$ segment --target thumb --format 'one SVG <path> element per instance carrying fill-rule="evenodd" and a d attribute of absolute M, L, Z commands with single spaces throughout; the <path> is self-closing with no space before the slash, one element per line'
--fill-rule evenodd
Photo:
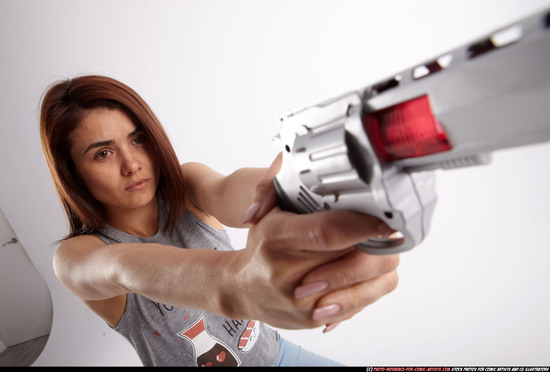
<path fill-rule="evenodd" d="M 282 162 L 282 153 L 279 153 L 265 173 L 256 185 L 255 190 L 254 188 L 253 202 L 245 214 L 241 223 L 241 225 L 250 224 L 255 224 L 265 216 L 272 209 L 277 206 L 277 194 L 273 183 L 273 179 L 280 169 Z"/>

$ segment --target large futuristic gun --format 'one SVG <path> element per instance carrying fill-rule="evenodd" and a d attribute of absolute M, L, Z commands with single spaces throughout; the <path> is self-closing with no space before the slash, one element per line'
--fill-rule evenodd
<path fill-rule="evenodd" d="M 437 197 L 434 188 L 434 170 L 455 168 L 489 163 L 491 151 L 541 142 L 550 141 L 550 11 L 532 16 L 491 34 L 487 37 L 453 50 L 429 61 L 399 73 L 381 82 L 308 108 L 296 110 L 281 117 L 282 124 L 278 137 L 283 153 L 283 166 L 274 180 L 282 208 L 300 213 L 310 213 L 323 210 L 350 210 L 377 216 L 398 233 L 388 237 L 373 238 L 363 242 L 358 248 L 370 254 L 391 254 L 406 251 L 419 244 L 427 235 Z"/>

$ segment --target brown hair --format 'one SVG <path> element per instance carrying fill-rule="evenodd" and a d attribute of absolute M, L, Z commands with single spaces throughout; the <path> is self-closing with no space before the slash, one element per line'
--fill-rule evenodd
<path fill-rule="evenodd" d="M 172 231 L 178 218 L 184 213 L 184 202 L 183 177 L 177 157 L 168 137 L 159 121 L 144 100 L 131 88 L 112 78 L 92 75 L 66 80 L 53 84 L 46 92 L 42 100 L 40 119 L 40 133 L 44 154 L 58 194 L 70 224 L 70 232 L 64 239 L 80 235 L 100 232 L 105 226 L 103 206 L 89 193 L 79 180 L 77 172 L 70 155 L 71 144 L 69 138 L 69 133 L 76 128 L 89 111 L 98 108 L 117 108 L 123 110 L 137 127 L 142 128 L 149 138 L 160 170 L 158 191 L 170 205 L 165 231 Z"/>

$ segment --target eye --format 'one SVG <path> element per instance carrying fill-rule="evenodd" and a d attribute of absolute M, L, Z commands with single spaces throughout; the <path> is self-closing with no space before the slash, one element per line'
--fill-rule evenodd
<path fill-rule="evenodd" d="M 146 142 L 146 138 L 145 134 L 141 133 L 139 134 L 137 134 L 133 139 L 133 143 L 136 144 L 144 144 Z"/>
<path fill-rule="evenodd" d="M 105 159 L 109 157 L 112 153 L 112 151 L 108 150 L 102 150 L 98 152 L 97 152 L 95 156 L 95 159 Z"/>

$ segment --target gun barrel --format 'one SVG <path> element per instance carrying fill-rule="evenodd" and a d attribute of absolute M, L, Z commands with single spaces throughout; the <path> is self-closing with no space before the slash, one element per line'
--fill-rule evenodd
<path fill-rule="evenodd" d="M 439 168 L 447 168 L 462 164 L 467 165 L 485 161 L 483 155 L 500 149 L 550 141 L 550 11 L 535 15 L 493 33 L 488 37 L 455 49 L 437 58 L 397 74 L 391 78 L 363 89 L 364 110 L 368 118 L 378 113 L 390 110 L 400 104 L 427 96 L 433 114 L 439 123 L 450 146 L 435 153 L 401 157 L 394 162 L 396 166 L 410 171 Z"/>

